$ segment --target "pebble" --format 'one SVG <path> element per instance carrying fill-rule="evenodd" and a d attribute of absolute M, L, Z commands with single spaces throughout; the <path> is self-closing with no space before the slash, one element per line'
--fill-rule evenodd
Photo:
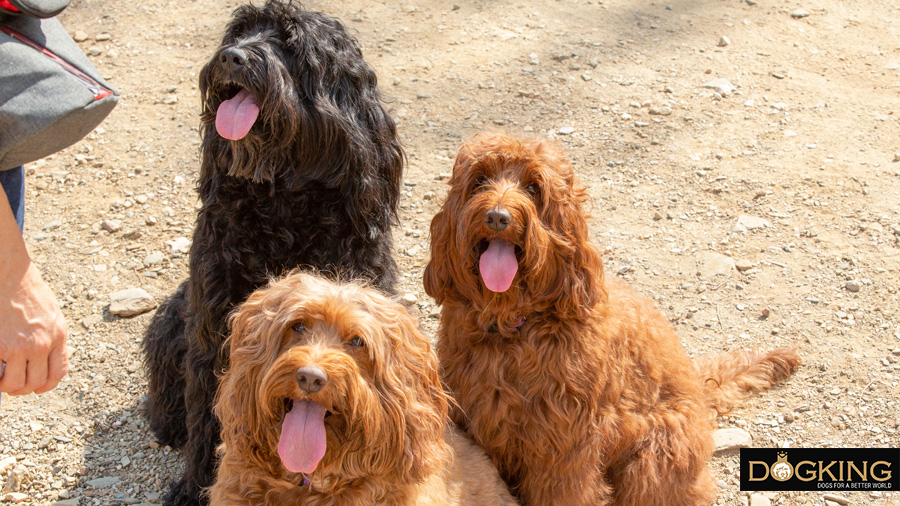
<path fill-rule="evenodd" d="M 771 506 L 771 500 L 767 497 L 761 494 L 751 494 L 750 499 L 749 506 Z"/>
<path fill-rule="evenodd" d="M 156 308 L 156 301 L 144 290 L 140 288 L 130 288 L 109 294 L 110 300 L 109 313 L 123 317 L 128 317 L 138 315 Z"/>
<path fill-rule="evenodd" d="M 405 292 L 400 297 L 400 302 L 407 306 L 412 305 L 416 303 L 418 299 L 416 294 L 412 292 Z"/>
<path fill-rule="evenodd" d="M 16 461 L 16 457 L 14 456 L 4 457 L 0 462 L 0 476 L 5 476 L 6 472 L 15 465 Z"/>
<path fill-rule="evenodd" d="M 893 157 L 893 161 L 896 162 L 900 162 L 900 153 L 895 153 Z"/>
<path fill-rule="evenodd" d="M 104 41 L 110 40 L 112 36 L 108 33 L 102 33 L 95 36 L 95 40 L 99 42 Z"/>
<path fill-rule="evenodd" d="M 720 276 L 727 276 L 731 275 L 735 268 L 735 261 L 730 257 L 716 253 L 707 253 L 699 260 L 698 276 L 704 279 L 711 279 Z"/>
<path fill-rule="evenodd" d="M 767 219 L 749 215 L 739 215 L 736 223 L 733 229 L 734 232 L 742 233 L 751 230 L 762 228 L 770 227 L 771 223 Z"/>
<path fill-rule="evenodd" d="M 103 488 L 109 486 L 114 485 L 120 482 L 120 478 L 116 477 L 108 476 L 86 481 L 85 484 L 93 488 Z"/>
<path fill-rule="evenodd" d="M 89 35 L 85 32 L 81 30 L 77 30 L 74 34 L 73 36 L 73 40 L 77 42 L 82 42 L 88 39 Z"/>
<path fill-rule="evenodd" d="M 718 78 L 703 84 L 703 88 L 709 88 L 714 90 L 722 96 L 726 96 L 733 93 L 736 89 L 732 83 L 728 79 L 722 78 Z"/>
<path fill-rule="evenodd" d="M 558 129 L 557 133 L 560 135 L 569 135 L 575 132 L 575 128 L 570 126 L 566 126 Z"/>
<path fill-rule="evenodd" d="M 896 70 L 900 69 L 900 63 L 894 62 L 888 63 L 885 67 L 886 70 Z"/>
<path fill-rule="evenodd" d="M 7 493 L 4 497 L 4 501 L 15 503 L 19 503 L 27 499 L 28 499 L 28 495 L 23 493 L 17 492 Z"/>
<path fill-rule="evenodd" d="M 824 494 L 823 497 L 824 500 L 831 501 L 837 503 L 841 505 L 846 505 L 850 504 L 850 500 L 842 496 L 837 495 L 833 494 Z"/>
<path fill-rule="evenodd" d="M 143 260 L 143 264 L 148 267 L 162 263 L 165 259 L 165 255 L 158 251 L 154 251 L 147 254 Z"/>
<path fill-rule="evenodd" d="M 421 249 L 418 245 L 414 245 L 406 250 L 405 252 L 407 256 L 411 257 L 415 257 L 419 255 L 421 253 Z"/>
<path fill-rule="evenodd" d="M 53 503 L 52 502 L 53 506 L 79 506 L 79 498 L 68 498 L 66 499 L 57 501 Z"/>
<path fill-rule="evenodd" d="M 859 292 L 861 288 L 861 284 L 859 281 L 855 280 L 850 280 L 846 282 L 845 287 L 847 291 L 854 293 Z"/>
<path fill-rule="evenodd" d="M 191 242 L 192 241 L 185 237 L 179 237 L 174 240 L 166 241 L 166 244 L 169 245 L 172 253 L 179 253 L 184 254 L 188 253 L 190 248 Z"/>
<path fill-rule="evenodd" d="M 659 107 L 651 107 L 648 111 L 650 115 L 655 115 L 668 116 L 672 114 L 672 108 L 665 106 Z"/>
<path fill-rule="evenodd" d="M 751 269 L 754 267 L 754 263 L 749 260 L 745 259 L 739 259 L 735 261 L 735 266 L 737 270 L 743 272 Z"/>
<path fill-rule="evenodd" d="M 749 447 L 752 443 L 752 437 L 750 433 L 743 429 L 737 428 L 727 428 L 723 429 L 719 429 L 713 432 L 714 448 L 714 452 L 718 453 Z"/>
<path fill-rule="evenodd" d="M 726 47 L 731 44 L 731 43 L 730 39 L 726 36 L 722 35 L 720 39 L 717 44 L 718 47 Z"/>
<path fill-rule="evenodd" d="M 93 314 L 85 317 L 81 320 L 81 324 L 84 328 L 89 330 L 95 325 L 103 321 L 103 317 L 97 314 Z"/>
<path fill-rule="evenodd" d="M 120 231 L 122 227 L 122 221 L 115 219 L 110 219 L 108 220 L 104 220 L 101 224 L 101 228 L 109 232 L 110 233 L 114 233 Z"/>
<path fill-rule="evenodd" d="M 803 9 L 797 9 L 791 12 L 791 17 L 798 19 L 804 18 L 810 16 L 810 12 Z"/>

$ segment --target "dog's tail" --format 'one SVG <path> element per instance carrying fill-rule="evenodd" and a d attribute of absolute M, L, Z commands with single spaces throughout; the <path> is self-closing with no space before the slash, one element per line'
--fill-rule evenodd
<path fill-rule="evenodd" d="M 755 350 L 747 351 L 738 351 L 712 356 L 697 357 L 694 361 L 702 380 L 707 398 L 719 414 L 726 414 L 741 400 L 751 393 L 767 390 L 777 383 L 788 378 L 800 364 L 800 358 L 796 348 L 778 348 L 770 351 Z"/>

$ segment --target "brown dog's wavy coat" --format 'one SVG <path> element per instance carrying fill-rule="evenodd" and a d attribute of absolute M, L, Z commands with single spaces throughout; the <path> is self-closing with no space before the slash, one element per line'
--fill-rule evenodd
<path fill-rule="evenodd" d="M 223 428 L 217 481 L 210 491 L 211 505 L 233 505 L 364 506 L 378 505 L 491 506 L 516 504 L 485 453 L 453 428 L 448 416 L 449 399 L 439 379 L 437 357 L 406 309 L 373 290 L 354 283 L 338 284 L 309 274 L 295 273 L 253 293 L 232 319 L 231 367 L 223 377 L 215 408 Z M 298 402 L 319 406 L 318 435 L 324 434 L 324 453 L 303 461 L 309 451 L 307 441 L 283 441 L 291 435 L 316 433 L 315 427 L 299 431 L 286 429 Z M 289 472 L 299 458 L 303 472 Z M 298 456 L 284 449 L 296 442 Z"/>
<path fill-rule="evenodd" d="M 590 242 L 582 206 L 589 197 L 575 182 L 573 168 L 562 151 L 546 140 L 521 141 L 501 135 L 480 135 L 463 145 L 455 162 L 447 200 L 432 222 L 431 260 L 425 271 L 425 291 L 443 305 L 437 345 L 443 376 L 460 406 L 452 415 L 485 449 L 522 503 L 531 506 L 592 506 L 603 505 L 666 506 L 711 504 L 717 492 L 706 465 L 713 448 L 711 435 L 715 411 L 724 412 L 749 392 L 762 390 L 789 376 L 800 362 L 795 350 L 781 348 L 770 352 L 742 352 L 691 361 L 667 320 L 650 302 L 616 279 L 604 279 L 600 255 Z"/>

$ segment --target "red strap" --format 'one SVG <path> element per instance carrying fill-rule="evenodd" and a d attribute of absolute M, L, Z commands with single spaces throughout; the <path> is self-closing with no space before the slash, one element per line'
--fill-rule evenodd
<path fill-rule="evenodd" d="M 18 12 L 20 11 L 7 0 L 0 0 L 0 8 L 13 12 Z"/>

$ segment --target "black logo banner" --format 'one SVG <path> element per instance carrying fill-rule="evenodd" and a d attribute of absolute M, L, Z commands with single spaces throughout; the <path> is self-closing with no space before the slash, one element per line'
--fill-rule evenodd
<path fill-rule="evenodd" d="M 825 490 L 844 491 L 900 491 L 900 449 L 896 448 L 742 448 L 740 452 L 740 490 L 745 491 L 821 491 Z"/>

